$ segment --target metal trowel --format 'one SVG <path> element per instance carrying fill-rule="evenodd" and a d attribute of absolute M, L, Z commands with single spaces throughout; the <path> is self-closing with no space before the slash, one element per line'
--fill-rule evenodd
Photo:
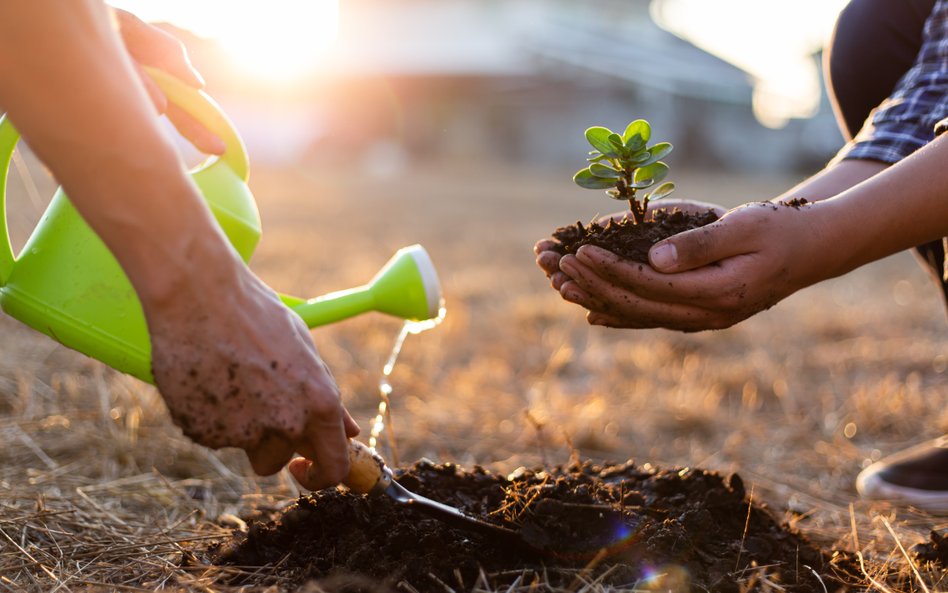
<path fill-rule="evenodd" d="M 500 538 L 508 542 L 520 545 L 525 545 L 519 533 L 513 530 L 481 520 L 454 507 L 446 505 L 409 491 L 395 481 L 392 472 L 378 453 L 359 441 L 350 440 L 349 450 L 350 470 L 343 483 L 355 492 L 372 496 L 386 495 L 392 498 L 396 503 L 416 509 L 460 529 L 465 529 Z"/>

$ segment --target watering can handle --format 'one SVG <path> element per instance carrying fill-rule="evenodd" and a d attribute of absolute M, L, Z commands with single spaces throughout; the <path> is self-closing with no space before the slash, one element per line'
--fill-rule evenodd
<path fill-rule="evenodd" d="M 194 88 L 165 72 L 151 67 L 143 67 L 147 74 L 152 78 L 165 94 L 169 102 L 179 107 L 197 120 L 213 133 L 220 137 L 226 147 L 224 153 L 218 157 L 210 157 L 212 161 L 218 159 L 226 163 L 242 181 L 247 182 L 249 178 L 249 162 L 244 144 L 236 130 L 234 125 L 212 98 L 202 91 Z"/>
<path fill-rule="evenodd" d="M 5 203 L 8 173 L 14 150 L 19 138 L 18 133 L 6 115 L 1 115 L 0 120 L 0 287 L 5 285 L 13 269 L 15 259 L 9 237 Z"/>
<path fill-rule="evenodd" d="M 239 178 L 246 182 L 249 177 L 249 162 L 245 147 L 233 124 L 216 103 L 205 93 L 186 84 L 163 71 L 149 67 L 143 67 L 146 71 L 166 95 L 170 103 L 173 103 L 200 122 L 224 142 L 225 152 L 218 157 L 212 157 L 199 168 L 209 165 L 212 161 L 220 160 L 227 164 Z M 5 206 L 8 173 L 14 150 L 20 135 L 5 114 L 0 119 L 0 287 L 6 284 L 16 261 L 10 241 Z"/>

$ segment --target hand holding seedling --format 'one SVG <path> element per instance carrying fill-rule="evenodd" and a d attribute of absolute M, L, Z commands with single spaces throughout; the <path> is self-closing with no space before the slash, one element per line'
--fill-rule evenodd
<path fill-rule="evenodd" d="M 664 328 L 686 331 L 725 328 L 772 306 L 790 294 L 816 281 L 809 263 L 826 259 L 818 216 L 812 216 L 809 207 L 795 208 L 764 202 L 744 205 L 725 214 L 720 220 L 705 227 L 684 232 L 654 246 L 650 253 L 651 266 L 624 260 L 607 251 L 594 246 L 583 246 L 575 256 L 565 256 L 558 265 L 568 279 L 560 287 L 563 298 L 588 309 L 587 319 L 590 324 L 621 328 Z"/>
<path fill-rule="evenodd" d="M 582 247 L 575 257 L 564 257 L 559 265 L 575 286 L 573 301 L 589 309 L 588 320 L 592 324 L 629 328 L 660 327 L 685 331 L 726 328 L 770 307 L 801 288 L 841 275 L 873 261 L 948 234 L 948 203 L 942 198 L 948 190 L 948 171 L 942 166 L 948 152 L 948 137 L 941 137 L 886 170 L 884 165 L 845 161 L 793 189 L 793 193 L 815 196 L 815 201 L 792 207 L 783 201 L 749 203 L 727 212 L 718 222 L 668 238 L 650 248 L 650 266 L 622 261 L 613 254 L 591 246 Z"/>
<path fill-rule="evenodd" d="M 567 263 L 575 259 L 574 255 L 578 246 L 587 244 L 613 248 L 622 248 L 623 244 L 614 242 L 617 238 L 615 231 L 621 232 L 646 246 L 674 232 L 675 227 L 668 224 L 668 213 L 694 215 L 691 225 L 677 228 L 689 228 L 710 215 L 712 220 L 723 213 L 723 209 L 711 204 L 694 201 L 678 200 L 672 202 L 666 199 L 657 213 L 654 202 L 669 195 L 674 189 L 674 184 L 666 182 L 649 192 L 644 192 L 667 177 L 670 168 L 660 160 L 671 152 L 673 146 L 665 141 L 648 146 L 652 133 L 650 123 L 640 119 L 630 123 L 621 136 L 604 127 L 591 127 L 584 134 L 593 149 L 586 160 L 591 164 L 574 175 L 574 182 L 585 189 L 607 189 L 608 197 L 629 202 L 629 210 L 601 218 L 585 227 L 579 223 L 559 229 L 554 234 L 555 239 L 540 240 L 535 246 L 538 265 L 551 280 L 552 285 L 567 301 L 578 302 L 582 296 L 588 297 L 576 283 L 572 281 L 561 264 L 561 260 Z M 645 251 L 639 246 L 633 256 L 644 262 Z"/>

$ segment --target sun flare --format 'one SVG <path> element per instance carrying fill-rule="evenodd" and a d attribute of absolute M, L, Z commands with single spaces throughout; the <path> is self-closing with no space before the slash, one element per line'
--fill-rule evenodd
<path fill-rule="evenodd" d="M 166 0 L 159 2 L 140 0 L 113 0 L 110 4 L 130 11 L 146 21 L 165 21 L 219 42 L 234 61 L 237 67 L 251 76 L 273 82 L 289 82 L 313 73 L 323 62 L 338 37 L 339 0 L 270 0 L 264 3 L 257 0 Z"/>
<path fill-rule="evenodd" d="M 820 72 L 815 56 L 828 38 L 837 15 L 846 0 L 797 0 L 793 2 L 761 2 L 757 0 L 720 0 L 714 3 L 703 0 L 656 0 L 652 5 L 653 16 L 660 25 L 709 52 L 745 70 L 755 79 L 754 113 L 765 126 L 780 128 L 791 118 L 809 118 L 820 108 Z"/>

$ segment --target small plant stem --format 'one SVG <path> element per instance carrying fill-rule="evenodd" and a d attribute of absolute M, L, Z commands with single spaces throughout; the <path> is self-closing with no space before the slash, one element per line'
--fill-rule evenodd
<path fill-rule="evenodd" d="M 633 218 L 634 223 L 637 224 L 644 222 L 644 208 L 640 208 L 635 196 L 637 190 L 631 186 L 632 182 L 632 171 L 624 168 L 621 182 L 617 187 L 621 197 L 628 201 Z"/>

